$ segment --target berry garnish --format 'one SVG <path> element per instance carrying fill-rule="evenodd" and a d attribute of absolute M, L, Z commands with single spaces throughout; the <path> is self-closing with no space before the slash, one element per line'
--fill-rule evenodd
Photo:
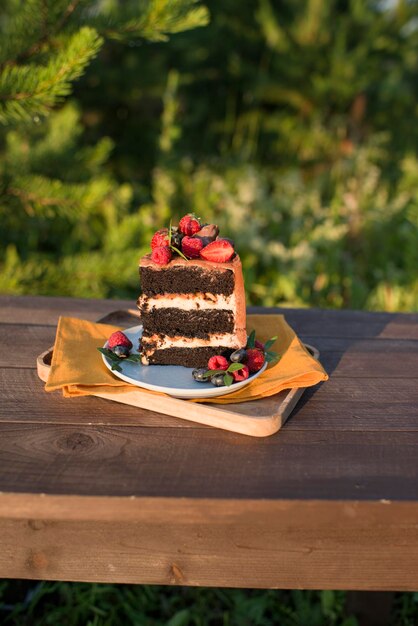
<path fill-rule="evenodd" d="M 116 345 L 112 350 L 116 356 L 117 356 L 121 358 L 125 358 L 129 356 L 130 352 L 129 348 L 125 345 Z"/>
<path fill-rule="evenodd" d="M 185 235 L 181 242 L 181 247 L 182 251 L 187 257 L 192 258 L 200 258 L 200 252 L 203 247 L 203 243 L 201 239 L 192 237 Z"/>
<path fill-rule="evenodd" d="M 235 363 L 240 362 L 244 362 L 246 359 L 247 354 L 245 349 L 239 349 L 235 351 L 230 355 L 230 361 Z"/>
<path fill-rule="evenodd" d="M 151 248 L 153 249 L 157 247 L 168 247 L 169 245 L 168 228 L 164 228 L 159 230 L 153 235 L 151 242 Z"/>
<path fill-rule="evenodd" d="M 259 371 L 263 366 L 265 362 L 265 357 L 264 352 L 256 348 L 251 348 L 247 350 L 247 355 L 246 364 L 250 372 L 253 373 Z"/>
<path fill-rule="evenodd" d="M 232 246 L 233 247 L 235 248 L 235 244 L 233 239 L 225 237 L 219 237 L 219 236 L 215 239 L 218 241 L 222 240 L 225 241 L 229 242 Z"/>
<path fill-rule="evenodd" d="M 210 378 L 211 383 L 216 386 L 218 387 L 223 386 L 227 383 L 224 382 L 224 377 L 226 377 L 222 374 L 216 374 Z"/>
<path fill-rule="evenodd" d="M 209 378 L 204 376 L 206 369 L 204 368 L 197 368 L 199 369 L 195 369 L 192 371 L 192 375 L 195 381 L 202 382 L 208 382 Z"/>
<path fill-rule="evenodd" d="M 201 228 L 195 235 L 195 237 L 199 237 L 202 238 L 209 243 L 215 240 L 217 237 L 219 233 L 219 229 L 217 225 L 213 224 L 207 224 Z"/>
<path fill-rule="evenodd" d="M 208 369 L 211 370 L 227 370 L 229 366 L 228 360 L 223 356 L 219 355 L 218 355 L 211 357 L 208 362 Z"/>
<path fill-rule="evenodd" d="M 169 263 L 172 257 L 172 252 L 168 246 L 158 246 L 153 249 L 151 255 L 151 260 L 160 265 L 165 265 Z"/>
<path fill-rule="evenodd" d="M 243 380 L 249 377 L 243 373 L 243 378 L 239 379 L 235 377 L 235 373 L 243 369 L 248 369 L 243 363 L 230 363 L 220 354 L 209 359 L 208 370 L 193 370 L 192 375 L 195 380 L 211 380 L 215 386 L 223 386 L 221 385 L 229 386 L 236 380 Z"/>
<path fill-rule="evenodd" d="M 231 372 L 235 382 L 243 381 L 244 380 L 248 379 L 249 375 L 249 369 L 246 364 L 241 369 L 234 371 Z"/>
<path fill-rule="evenodd" d="M 196 217 L 190 214 L 188 214 L 181 218 L 179 225 L 179 230 L 186 235 L 191 236 L 197 233 L 201 229 L 200 223 Z"/>
<path fill-rule="evenodd" d="M 201 258 L 213 262 L 222 263 L 226 262 L 230 260 L 234 254 L 234 248 L 229 242 L 224 239 L 220 239 L 212 242 L 202 249 L 200 253 Z"/>
<path fill-rule="evenodd" d="M 254 329 L 249 336 L 247 342 L 246 349 L 257 349 L 261 351 L 265 357 L 265 361 L 269 363 L 273 363 L 277 362 L 280 358 L 279 354 L 271 349 L 274 344 L 278 338 L 277 336 L 272 337 L 263 344 L 256 339 L 256 334 Z"/>
<path fill-rule="evenodd" d="M 96 348 L 109 360 L 112 370 L 122 372 L 122 368 L 120 366 L 121 361 L 127 361 L 139 364 L 141 363 L 141 354 L 131 354 L 129 350 L 133 347 L 132 344 L 125 334 L 120 331 L 117 331 L 112 334 L 108 341 L 108 348 Z"/>
<path fill-rule="evenodd" d="M 112 333 L 108 340 L 108 349 L 112 349 L 116 346 L 126 346 L 129 350 L 132 349 L 133 345 L 126 335 L 121 331 L 117 331 Z"/>
<path fill-rule="evenodd" d="M 183 233 L 179 231 L 177 227 L 172 227 L 171 232 L 171 243 L 170 245 L 175 247 L 176 248 L 181 249 L 181 243 L 184 236 L 184 234 Z"/>

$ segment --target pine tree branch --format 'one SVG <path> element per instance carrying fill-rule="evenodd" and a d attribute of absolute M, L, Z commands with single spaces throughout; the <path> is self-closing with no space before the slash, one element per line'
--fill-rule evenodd
<path fill-rule="evenodd" d="M 5 195 L 13 196 L 19 198 L 28 214 L 34 214 L 33 205 L 35 204 L 41 207 L 72 206 L 75 204 L 76 200 L 66 199 L 59 197 L 46 197 L 14 187 L 8 187 L 5 191 Z"/>
<path fill-rule="evenodd" d="M 0 65 L 0 71 L 10 65 L 17 65 L 26 61 L 40 52 L 43 48 L 48 46 L 51 42 L 53 36 L 60 32 L 65 26 L 71 16 L 79 5 L 82 0 L 71 0 L 63 13 L 62 17 L 55 25 L 51 32 L 48 28 L 48 7 L 45 1 L 42 3 L 44 8 L 44 18 L 42 22 L 43 34 L 37 41 L 28 48 L 17 55 L 15 59 L 11 59 L 6 61 Z"/>
<path fill-rule="evenodd" d="M 64 27 L 80 3 L 80 0 L 72 0 L 67 7 L 61 18 L 54 27 L 53 32 L 46 31 L 43 37 L 35 44 L 30 48 L 22 53 L 17 57 L 16 62 L 19 63 L 26 60 L 31 57 L 40 52 L 43 46 L 45 46 L 50 42 L 53 35 L 60 32 Z M 47 23 L 45 20 L 45 27 Z"/>
<path fill-rule="evenodd" d="M 137 7 L 134 12 L 111 12 L 105 16 L 100 15 L 92 22 L 99 32 L 105 37 L 119 40 L 123 40 L 129 37 L 134 38 L 142 38 L 152 41 L 164 41 L 168 40 L 168 35 L 206 25 L 209 20 L 209 14 L 207 8 L 199 4 L 199 0 L 159 0 L 157 1 L 143 3 L 143 10 L 139 12 Z"/>
<path fill-rule="evenodd" d="M 84 27 L 75 34 L 68 38 L 66 47 L 62 50 L 44 66 L 33 65 L 6 68 L 0 76 L 0 122 L 5 122 L 9 117 L 22 120 L 29 119 L 32 114 L 47 114 L 50 108 L 71 90 L 71 82 L 80 76 L 88 63 L 97 53 L 104 41 L 92 28 Z"/>

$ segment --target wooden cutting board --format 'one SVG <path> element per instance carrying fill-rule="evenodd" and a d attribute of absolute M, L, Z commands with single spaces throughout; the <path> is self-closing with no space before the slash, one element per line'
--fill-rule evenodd
<path fill-rule="evenodd" d="M 117 394 L 110 392 L 93 394 L 98 397 L 107 399 L 183 419 L 239 433 L 257 437 L 264 437 L 276 433 L 286 421 L 305 389 L 296 389 L 286 390 L 272 396 L 262 399 L 248 402 L 223 405 L 190 402 L 186 400 L 163 396 L 148 394 L 133 387 L 132 391 L 121 394 Z M 126 328 L 139 324 L 139 315 L 137 311 L 129 309 L 115 311 L 98 320 L 101 323 L 106 323 Z M 53 346 L 37 357 L 37 370 L 39 378 L 45 382 L 48 380 L 53 349 Z M 319 359 L 319 353 L 317 349 L 306 344 L 307 348 L 315 358 Z"/>

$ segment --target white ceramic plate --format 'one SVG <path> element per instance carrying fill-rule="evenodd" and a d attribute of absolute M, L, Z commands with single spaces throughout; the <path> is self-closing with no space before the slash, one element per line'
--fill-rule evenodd
<path fill-rule="evenodd" d="M 205 383 L 199 383 L 192 378 L 192 369 L 180 366 L 162 365 L 155 365 L 145 366 L 138 363 L 127 362 L 120 360 L 121 373 L 111 369 L 111 364 L 108 358 L 102 354 L 103 362 L 114 375 L 133 385 L 160 392 L 179 398 L 205 398 L 221 396 L 238 390 L 250 383 L 256 378 L 263 373 L 266 368 L 266 362 L 258 373 L 253 374 L 246 380 L 234 383 L 230 386 L 216 387 L 209 382 Z M 142 324 L 127 329 L 123 331 L 133 344 L 132 353 L 136 354 L 142 332 Z M 107 349 L 107 341 L 103 347 Z"/>

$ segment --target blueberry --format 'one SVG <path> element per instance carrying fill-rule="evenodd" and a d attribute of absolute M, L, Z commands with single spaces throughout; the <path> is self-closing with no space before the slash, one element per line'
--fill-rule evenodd
<path fill-rule="evenodd" d="M 244 349 L 238 349 L 230 355 L 230 361 L 233 362 L 240 363 L 244 362 L 247 356 L 246 350 Z"/>
<path fill-rule="evenodd" d="M 202 375 L 207 371 L 206 368 L 197 368 L 199 369 L 195 369 L 192 371 L 192 375 L 195 381 L 200 382 L 208 382 L 210 378 L 206 378 Z"/>
<path fill-rule="evenodd" d="M 217 374 L 212 377 L 211 376 L 211 380 L 212 384 L 218 387 L 223 386 L 225 385 L 224 380 L 224 374 Z"/>
<path fill-rule="evenodd" d="M 129 348 L 127 346 L 121 345 L 116 345 L 112 350 L 116 356 L 120 357 L 121 358 L 125 358 L 129 356 L 130 352 Z"/>

